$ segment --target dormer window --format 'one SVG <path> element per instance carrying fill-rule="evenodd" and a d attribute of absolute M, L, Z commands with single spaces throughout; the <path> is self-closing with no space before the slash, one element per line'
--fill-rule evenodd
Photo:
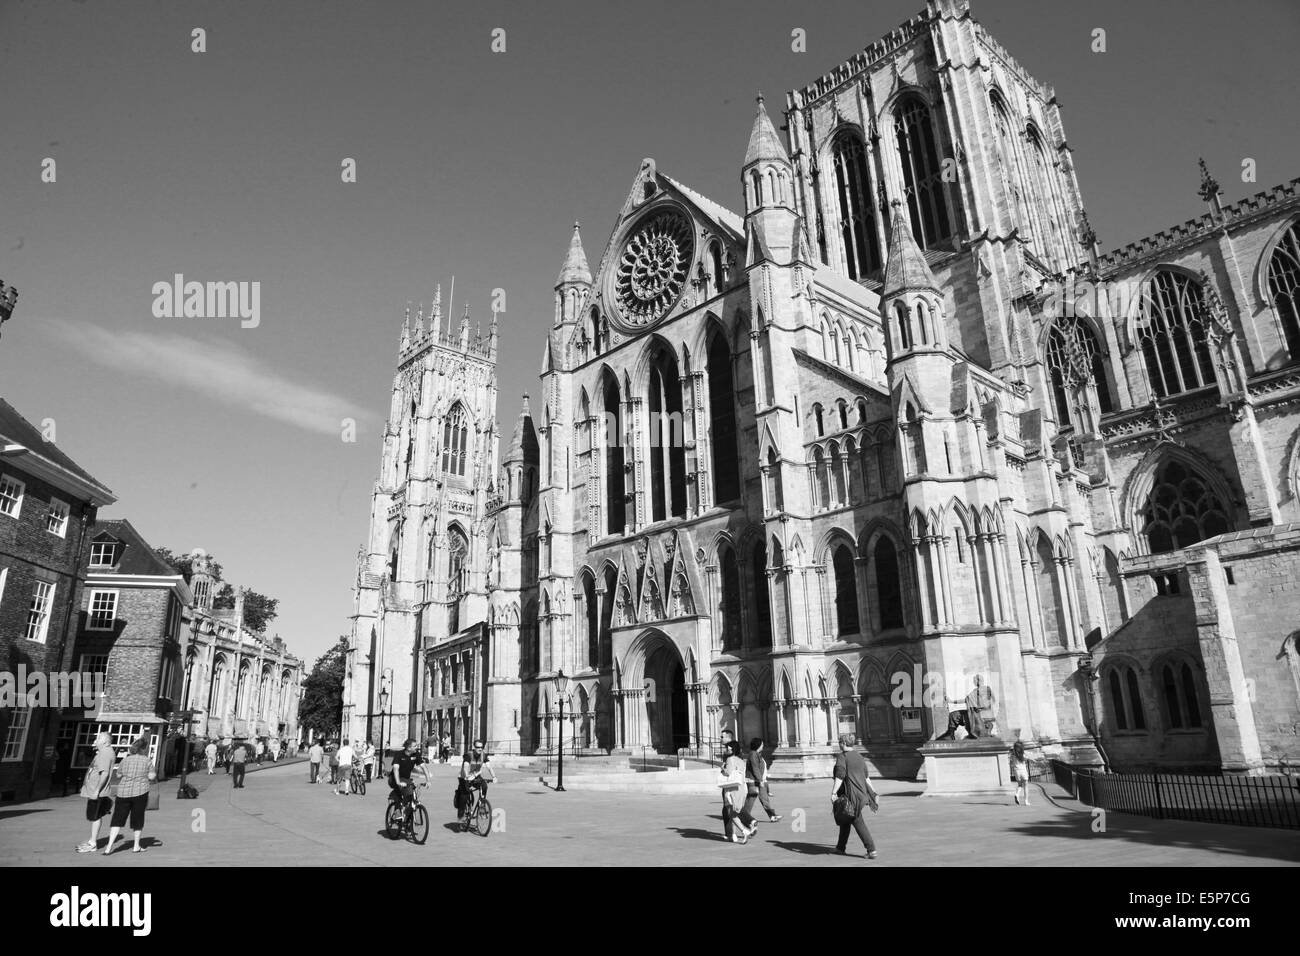
<path fill-rule="evenodd" d="M 97 541 L 91 543 L 90 562 L 90 567 L 113 567 L 116 563 L 118 542 L 112 541 Z"/>

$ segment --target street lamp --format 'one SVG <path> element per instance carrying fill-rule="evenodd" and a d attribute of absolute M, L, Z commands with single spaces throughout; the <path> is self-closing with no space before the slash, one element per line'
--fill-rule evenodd
<path fill-rule="evenodd" d="M 380 749 L 378 757 L 378 766 L 381 778 L 383 775 L 383 758 L 387 748 L 387 731 L 386 724 L 387 708 L 389 697 L 389 692 L 385 689 L 381 689 L 379 696 L 379 700 L 381 708 L 380 719 L 380 732 L 381 736 Z"/>
<path fill-rule="evenodd" d="M 559 742 L 558 763 L 556 792 L 564 792 L 563 781 L 563 736 L 564 732 L 563 717 L 563 705 L 569 679 L 560 669 L 552 680 L 559 706 L 559 721 L 558 736 Z"/>

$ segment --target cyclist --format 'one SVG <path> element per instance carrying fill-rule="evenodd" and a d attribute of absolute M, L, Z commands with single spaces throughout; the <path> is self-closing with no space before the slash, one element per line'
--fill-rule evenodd
<path fill-rule="evenodd" d="M 461 821 L 465 822 L 471 818 L 478 801 L 487 797 L 488 781 L 496 782 L 495 775 L 481 741 L 476 741 L 472 751 L 465 752 L 460 772 L 460 787 L 463 795 L 462 802 Z"/>
<path fill-rule="evenodd" d="M 393 797 L 403 804 L 409 804 L 415 789 L 412 774 L 417 767 L 425 778 L 426 786 L 428 781 L 428 772 L 423 766 L 423 757 L 419 752 L 418 745 L 414 738 L 406 738 L 401 751 L 394 755 L 389 781 Z"/>

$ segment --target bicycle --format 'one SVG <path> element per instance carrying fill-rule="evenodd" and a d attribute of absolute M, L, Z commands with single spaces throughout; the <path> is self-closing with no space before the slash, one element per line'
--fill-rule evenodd
<path fill-rule="evenodd" d="M 360 795 L 365 795 L 366 791 L 366 782 L 363 769 L 354 765 L 352 773 L 350 776 L 350 789 L 353 794 Z"/>
<path fill-rule="evenodd" d="M 404 835 L 418 845 L 423 845 L 427 840 L 429 833 L 429 819 L 427 810 L 419 801 L 419 788 L 427 787 L 428 783 L 421 783 L 418 788 L 413 788 L 409 800 L 404 800 L 399 790 L 391 792 L 385 816 L 385 827 L 388 838 L 392 840 L 398 839 Z"/>
<path fill-rule="evenodd" d="M 476 788 L 471 791 L 472 803 L 462 823 L 462 832 L 474 832 L 483 837 L 487 837 L 491 831 L 492 823 L 492 806 L 486 795 Z"/>

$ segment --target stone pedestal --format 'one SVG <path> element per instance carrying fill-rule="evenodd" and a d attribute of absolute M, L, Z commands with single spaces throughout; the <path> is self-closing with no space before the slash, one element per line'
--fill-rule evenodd
<path fill-rule="evenodd" d="M 939 796 L 1006 795 L 1008 787 L 1013 786 L 1009 763 L 1009 745 L 1000 738 L 988 736 L 958 741 L 931 740 L 918 749 L 923 758 L 926 787 L 924 796 Z"/>

